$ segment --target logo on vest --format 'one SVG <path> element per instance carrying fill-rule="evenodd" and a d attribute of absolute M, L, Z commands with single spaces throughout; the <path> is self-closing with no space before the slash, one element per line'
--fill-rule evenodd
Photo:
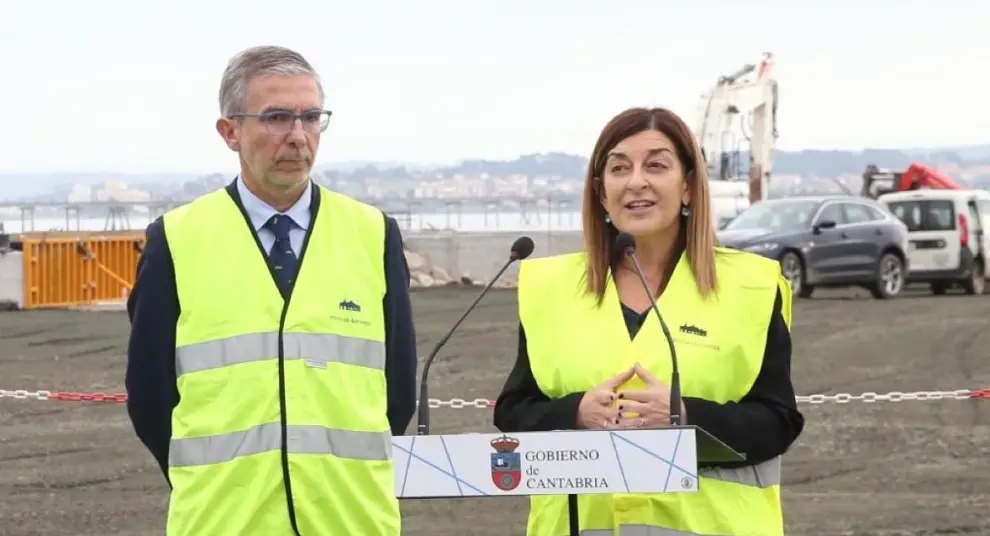
<path fill-rule="evenodd" d="M 680 332 L 686 334 L 693 335 L 701 337 L 707 337 L 707 331 L 697 326 L 688 324 L 684 324 L 679 327 Z"/>
<path fill-rule="evenodd" d="M 688 336 L 678 336 L 673 339 L 678 343 L 697 347 L 706 348 L 710 350 L 719 351 L 720 347 L 716 338 L 710 337 L 707 330 L 692 324 L 683 324 L 679 326 L 679 333 Z"/>
<path fill-rule="evenodd" d="M 338 303 L 338 309 L 343 313 L 336 313 L 329 315 L 333 321 L 337 322 L 367 326 L 372 325 L 365 315 L 361 315 L 362 309 L 360 305 L 356 301 L 350 300 L 343 300 Z"/>
<path fill-rule="evenodd" d="M 516 450 L 520 444 L 519 440 L 504 435 L 489 442 L 496 452 L 491 455 L 491 474 L 494 485 L 503 491 L 511 491 L 518 487 L 521 481 L 522 473 L 521 455 Z"/>

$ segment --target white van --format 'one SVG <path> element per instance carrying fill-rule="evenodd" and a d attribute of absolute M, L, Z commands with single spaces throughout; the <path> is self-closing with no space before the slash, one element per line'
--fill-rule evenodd
<path fill-rule="evenodd" d="M 934 294 L 941 294 L 954 285 L 960 285 L 967 294 L 983 294 L 987 274 L 987 254 L 990 249 L 990 190 L 919 189 L 881 195 L 877 200 L 908 227 L 908 259 L 909 269 L 908 283 L 929 283 Z"/>

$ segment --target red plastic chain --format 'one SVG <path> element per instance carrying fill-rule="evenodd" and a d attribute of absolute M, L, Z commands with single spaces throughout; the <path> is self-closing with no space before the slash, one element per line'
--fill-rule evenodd
<path fill-rule="evenodd" d="M 127 393 L 111 394 L 99 392 L 93 393 L 63 392 L 53 392 L 48 396 L 48 400 L 69 401 L 75 402 L 79 401 L 92 402 L 117 403 L 125 403 L 127 400 Z"/>

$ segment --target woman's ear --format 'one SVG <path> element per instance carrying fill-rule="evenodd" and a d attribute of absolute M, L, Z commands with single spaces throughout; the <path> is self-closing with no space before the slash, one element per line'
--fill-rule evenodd
<path fill-rule="evenodd" d="M 686 175 L 682 187 L 681 204 L 684 206 L 690 206 L 691 198 L 691 185 L 695 179 L 695 175 L 693 171 Z"/>

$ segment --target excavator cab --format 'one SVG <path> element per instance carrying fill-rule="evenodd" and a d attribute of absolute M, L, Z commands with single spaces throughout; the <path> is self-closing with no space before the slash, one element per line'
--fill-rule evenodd
<path fill-rule="evenodd" d="M 898 191 L 897 186 L 904 172 L 898 172 L 886 169 L 881 169 L 871 163 L 867 167 L 862 176 L 862 185 L 861 196 L 872 199 L 876 199 L 884 194 Z"/>

